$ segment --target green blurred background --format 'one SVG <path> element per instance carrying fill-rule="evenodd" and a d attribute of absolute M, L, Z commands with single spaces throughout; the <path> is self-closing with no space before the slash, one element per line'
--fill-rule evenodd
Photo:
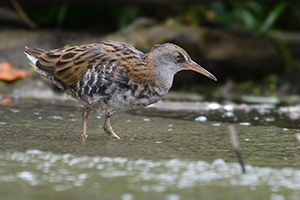
<path fill-rule="evenodd" d="M 27 30 L 31 32 L 37 32 L 41 35 L 46 32 L 62 32 L 67 34 L 60 38 L 59 46 L 53 44 L 54 48 L 78 44 L 68 40 L 68 33 L 74 33 L 78 35 L 72 39 L 79 42 L 80 35 L 107 39 L 114 38 L 109 34 L 127 35 L 126 30 L 133 26 L 137 29 L 141 22 L 144 29 L 165 25 L 179 28 L 194 27 L 207 31 L 206 35 L 214 35 L 218 31 L 218 37 L 204 37 L 204 41 L 213 40 L 214 49 L 218 50 L 218 43 L 215 38 L 221 41 L 226 47 L 227 36 L 221 39 L 222 35 L 231 34 L 239 38 L 242 34 L 244 39 L 248 36 L 250 46 L 253 39 L 262 38 L 270 44 L 275 52 L 269 59 L 254 58 L 252 65 L 261 69 L 268 67 L 263 71 L 247 66 L 243 67 L 243 61 L 247 55 L 251 61 L 251 56 L 246 53 L 240 58 L 234 57 L 226 58 L 208 59 L 209 55 L 205 55 L 206 49 L 210 49 L 209 42 L 199 51 L 205 53 L 194 59 L 219 78 L 218 84 L 194 75 L 187 81 L 179 75 L 174 84 L 174 90 L 184 91 L 188 90 L 197 93 L 205 94 L 210 99 L 231 99 L 238 98 L 242 94 L 248 94 L 262 96 L 298 95 L 300 89 L 299 73 L 300 47 L 300 37 L 299 33 L 300 25 L 300 1 L 208 1 L 185 0 L 163 1 L 150 0 L 140 1 L 130 0 L 126 1 L 116 0 L 107 1 L 95 0 L 80 1 L 58 0 L 43 1 L 31 0 L 12 0 L 0 3 L 0 33 L 9 30 Z M 1 42 L 0 53 L 4 55 L 8 50 L 7 43 Z M 2 89 L 7 86 L 12 87 L 13 83 L 0 80 Z M 14 64 L 16 68 L 28 69 L 30 65 Z M 170 41 L 182 46 L 182 42 L 176 39 Z M 0 61 L 12 62 L 13 59 L 5 60 L 0 55 Z M 264 48 L 263 52 L 268 53 L 268 49 Z M 43 48 L 43 41 L 38 42 Z M 185 37 L 182 41 L 189 41 Z M 133 46 L 140 47 L 133 42 Z M 140 50 L 146 51 L 148 47 Z M 1 91 L 8 93 L 6 89 Z M 262 48 L 266 45 L 261 43 Z M 165 42 L 170 42 L 167 38 Z M 274 61 L 274 57 L 279 60 Z M 186 76 L 185 71 L 182 76 Z M 22 54 L 21 50 L 17 52 Z M 276 62 L 276 66 L 272 62 Z"/>

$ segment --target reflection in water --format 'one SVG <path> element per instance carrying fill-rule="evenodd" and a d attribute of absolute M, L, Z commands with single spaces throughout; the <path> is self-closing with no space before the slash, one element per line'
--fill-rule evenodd
<path fill-rule="evenodd" d="M 95 193 L 94 189 L 111 194 L 116 193 L 122 194 L 127 193 L 132 194 L 136 192 L 155 192 L 164 193 L 170 191 L 176 191 L 179 195 L 186 190 L 191 190 L 203 187 L 210 189 L 221 187 L 227 188 L 232 193 L 240 188 L 247 188 L 244 195 L 262 187 L 267 188 L 266 193 L 282 193 L 289 192 L 290 195 L 300 197 L 300 170 L 291 168 L 276 169 L 269 167 L 256 167 L 246 164 L 247 174 L 241 174 L 239 163 L 227 163 L 222 159 L 216 159 L 211 163 L 203 161 L 188 161 L 177 159 L 154 161 L 141 159 L 135 160 L 117 157 L 113 158 L 109 157 L 89 157 L 87 156 L 79 157 L 69 154 L 61 154 L 61 155 L 35 150 L 27 150 L 26 152 L 2 153 L 0 155 L 1 170 L 0 173 L 0 186 L 10 183 L 14 183 L 14 189 L 18 190 L 28 184 L 26 193 L 38 186 L 45 186 L 46 190 L 51 191 L 71 191 L 76 193 L 76 188 L 81 187 L 88 193 Z M 201 195 L 201 189 L 193 196 Z M 116 192 L 114 189 L 113 184 L 119 187 Z M 34 187 L 30 189 L 29 185 Z"/>

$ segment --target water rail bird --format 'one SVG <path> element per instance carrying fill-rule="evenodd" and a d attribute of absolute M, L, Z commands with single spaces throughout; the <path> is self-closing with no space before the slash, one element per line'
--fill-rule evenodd
<path fill-rule="evenodd" d="M 81 102 L 83 106 L 82 129 L 82 139 L 85 140 L 87 136 L 87 121 L 89 114 L 93 108 L 101 109 L 105 117 L 104 130 L 111 138 L 120 139 L 118 135 L 114 132 L 110 123 L 110 118 L 115 112 L 147 106 L 156 102 L 163 98 L 172 86 L 173 78 L 178 71 L 185 70 L 192 70 L 206 76 L 215 81 L 217 81 L 216 77 L 191 59 L 187 52 L 183 49 L 175 44 L 167 43 L 156 45 L 146 54 L 136 49 L 131 45 L 123 43 L 111 41 L 104 41 L 85 45 L 74 46 L 67 48 L 47 51 L 37 48 L 26 47 L 25 53 L 35 71 L 52 81 L 56 85 L 66 93 Z"/>

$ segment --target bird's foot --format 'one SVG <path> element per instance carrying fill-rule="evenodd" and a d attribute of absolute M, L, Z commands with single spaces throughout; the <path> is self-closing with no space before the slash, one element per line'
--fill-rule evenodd
<path fill-rule="evenodd" d="M 109 135 L 111 138 L 119 140 L 121 139 L 119 136 L 114 133 L 114 134 Z"/>
<path fill-rule="evenodd" d="M 121 139 L 113 130 L 111 125 L 110 124 L 110 117 L 108 116 L 106 116 L 105 122 L 103 127 L 105 132 L 112 138 L 120 140 Z"/>
<path fill-rule="evenodd" d="M 86 138 L 89 136 L 85 134 L 82 134 L 81 139 L 82 144 L 85 144 L 86 142 Z"/>
<path fill-rule="evenodd" d="M 121 139 L 113 130 L 111 126 L 110 127 L 104 126 L 105 133 L 106 132 L 109 136 L 109 137 L 119 140 Z"/>

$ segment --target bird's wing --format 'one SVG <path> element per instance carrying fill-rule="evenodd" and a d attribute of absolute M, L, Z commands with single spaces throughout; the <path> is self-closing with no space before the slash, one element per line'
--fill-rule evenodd
<path fill-rule="evenodd" d="M 105 64 L 111 62 L 117 62 L 117 58 L 110 55 L 106 55 L 101 46 L 96 44 L 76 46 L 64 49 L 60 49 L 54 50 L 48 52 L 44 52 L 37 56 L 38 61 L 36 63 L 36 67 L 50 75 L 52 74 L 56 79 L 61 81 L 66 84 L 71 86 L 75 85 L 80 81 L 87 70 L 90 66 Z"/>
<path fill-rule="evenodd" d="M 144 84 L 148 83 L 150 79 L 149 73 L 149 69 L 144 67 L 142 56 L 145 55 L 130 45 L 122 43 L 107 41 L 103 42 L 86 45 L 75 46 L 64 49 L 58 49 L 50 51 L 26 47 L 26 53 L 36 58 L 34 65 L 38 68 L 38 72 L 47 77 L 54 77 L 55 81 L 62 82 L 61 87 L 63 90 L 67 86 L 75 86 L 80 82 L 81 94 L 84 95 L 92 95 L 96 94 L 102 96 L 111 95 L 116 88 L 121 88 L 128 89 L 132 87 L 132 81 L 135 83 Z"/>

